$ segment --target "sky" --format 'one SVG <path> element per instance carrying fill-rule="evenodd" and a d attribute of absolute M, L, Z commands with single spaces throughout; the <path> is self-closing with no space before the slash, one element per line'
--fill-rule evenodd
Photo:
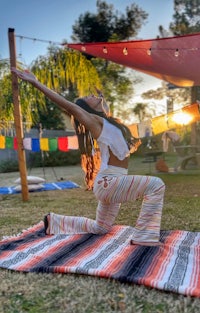
<path fill-rule="evenodd" d="M 8 28 L 14 28 L 16 37 L 16 52 L 18 60 L 24 63 L 27 67 L 40 55 L 45 55 L 50 42 L 57 43 L 61 43 L 65 40 L 72 42 L 71 38 L 72 32 L 72 27 L 80 15 L 88 11 L 92 13 L 96 13 L 96 0 L 58 0 L 54 1 L 46 0 L 0 0 L 0 60 L 9 58 Z M 109 4 L 113 4 L 114 8 L 121 13 L 125 13 L 126 7 L 134 3 L 144 10 L 150 15 L 138 34 L 137 39 L 155 39 L 159 33 L 158 28 L 161 24 L 166 30 L 172 20 L 173 10 L 173 0 L 104 0 Z M 161 83 L 158 79 L 144 75 L 144 82 L 138 88 L 138 92 L 156 87 Z M 25 39 L 22 37 L 26 37 L 40 40 Z"/>

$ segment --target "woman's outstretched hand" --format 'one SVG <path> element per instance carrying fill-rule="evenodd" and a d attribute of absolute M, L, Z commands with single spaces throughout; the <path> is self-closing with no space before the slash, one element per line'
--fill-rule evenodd
<path fill-rule="evenodd" d="M 11 70 L 11 72 L 15 74 L 21 79 L 27 81 L 32 82 L 37 80 L 35 76 L 30 72 L 27 70 L 22 71 L 18 70 L 17 69 L 12 67 Z"/>

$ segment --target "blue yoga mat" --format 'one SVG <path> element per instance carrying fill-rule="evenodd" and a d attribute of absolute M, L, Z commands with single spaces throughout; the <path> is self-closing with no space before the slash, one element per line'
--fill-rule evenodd
<path fill-rule="evenodd" d="M 41 184 L 43 185 L 43 188 L 37 190 L 31 191 L 29 192 L 33 192 L 38 191 L 36 192 L 43 191 L 57 190 L 68 189 L 78 188 L 81 187 L 77 184 L 71 181 L 62 181 L 58 182 L 46 183 Z M 10 186 L 8 187 L 0 187 L 0 194 L 14 194 L 19 193 L 22 191 L 17 191 L 15 190 L 15 186 Z"/>

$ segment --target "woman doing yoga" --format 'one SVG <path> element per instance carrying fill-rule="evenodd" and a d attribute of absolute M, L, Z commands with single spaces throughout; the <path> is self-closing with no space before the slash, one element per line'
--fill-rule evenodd
<path fill-rule="evenodd" d="M 86 129 L 97 142 L 101 155 L 101 164 L 100 169 L 96 176 L 93 189 L 94 194 L 98 201 L 95 220 L 84 217 L 74 216 L 66 216 L 50 213 L 45 217 L 45 227 L 47 235 L 71 233 L 76 234 L 84 233 L 105 234 L 109 232 L 120 209 L 121 203 L 130 201 L 134 201 L 140 198 L 143 200 L 140 213 L 133 231 L 131 244 L 149 246 L 155 246 L 160 245 L 160 231 L 161 219 L 165 186 L 162 180 L 157 177 L 137 175 L 128 175 L 128 161 L 131 153 L 137 149 L 137 140 L 134 140 L 128 128 L 124 125 L 114 118 L 109 116 L 104 109 L 102 97 L 91 95 L 82 98 L 76 103 L 71 102 L 48 88 L 37 80 L 34 75 L 26 71 L 22 72 L 14 68 L 11 71 L 21 79 L 30 83 L 56 104 L 69 115 L 72 115 L 77 122 Z"/>

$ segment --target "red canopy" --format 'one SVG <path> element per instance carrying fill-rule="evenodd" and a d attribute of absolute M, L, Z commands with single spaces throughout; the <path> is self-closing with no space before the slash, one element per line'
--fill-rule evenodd
<path fill-rule="evenodd" d="M 74 44 L 66 44 L 67 47 L 86 53 L 90 55 L 109 60 L 114 62 L 134 69 L 181 87 L 200 86 L 200 33 L 175 37 L 164 38 L 149 40 L 138 40 L 119 42 L 82 43 Z"/>

